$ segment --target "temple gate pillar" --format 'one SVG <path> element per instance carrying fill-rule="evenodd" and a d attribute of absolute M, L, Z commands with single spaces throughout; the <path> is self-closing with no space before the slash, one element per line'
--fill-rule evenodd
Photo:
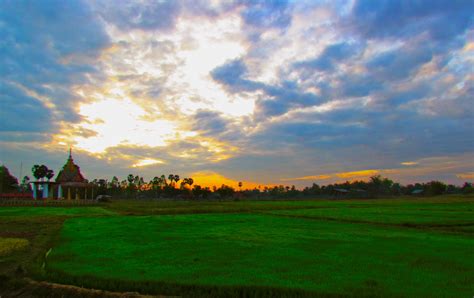
<path fill-rule="evenodd" d="M 47 184 L 43 184 L 43 193 L 42 195 L 43 199 L 47 199 L 49 197 L 48 184 L 46 183 Z"/>
<path fill-rule="evenodd" d="M 37 198 L 37 187 L 36 183 L 32 183 L 33 187 L 32 186 L 33 194 L 33 199 L 36 200 Z"/>

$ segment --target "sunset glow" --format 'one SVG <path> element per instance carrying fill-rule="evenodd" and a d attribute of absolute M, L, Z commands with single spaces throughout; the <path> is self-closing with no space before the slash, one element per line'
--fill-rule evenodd
<path fill-rule="evenodd" d="M 138 172 L 146 178 L 171 173 L 194 177 L 202 185 L 243 183 L 249 188 L 265 185 L 294 184 L 301 188 L 314 182 L 324 184 L 336 181 L 367 179 L 374 175 L 388 176 L 406 183 L 438 179 L 457 184 L 473 179 L 474 115 L 473 101 L 474 29 L 469 5 L 419 1 L 398 5 L 391 2 L 349 1 L 199 1 L 194 4 L 178 1 L 73 1 L 63 2 L 2 2 L 0 29 L 5 44 L 2 48 L 0 131 L 1 161 L 18 173 L 21 164 L 48 163 L 59 167 L 70 146 L 90 177 L 124 176 Z"/>

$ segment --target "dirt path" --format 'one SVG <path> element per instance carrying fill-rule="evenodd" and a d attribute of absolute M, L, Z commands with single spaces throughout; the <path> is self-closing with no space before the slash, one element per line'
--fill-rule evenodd
<path fill-rule="evenodd" d="M 144 295 L 134 292 L 113 292 L 101 290 L 83 288 L 76 286 L 53 283 L 42 281 L 40 282 L 29 279 L 23 279 L 24 283 L 19 287 L 4 290 L 0 289 L 0 297 L 54 297 L 85 297 L 89 298 L 96 297 L 119 298 L 132 298 L 171 297 L 173 296 L 156 296 Z"/>

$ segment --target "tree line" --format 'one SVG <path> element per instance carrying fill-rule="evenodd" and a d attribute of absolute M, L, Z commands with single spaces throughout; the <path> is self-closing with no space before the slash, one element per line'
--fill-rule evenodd
<path fill-rule="evenodd" d="M 321 186 L 315 183 L 302 189 L 297 189 L 294 185 L 290 186 L 279 185 L 274 187 L 263 186 L 242 190 L 243 182 L 238 183 L 239 190 L 227 185 L 208 187 L 196 185 L 192 177 L 182 178 L 176 174 L 155 176 L 147 182 L 142 176 L 130 174 L 121 180 L 115 175 L 111 180 L 105 179 L 95 179 L 89 182 L 97 189 L 97 195 L 109 195 L 115 198 L 172 198 L 195 199 L 230 198 L 284 198 L 327 197 L 372 198 L 407 195 L 430 196 L 445 194 L 465 194 L 474 193 L 474 187 L 472 183 L 466 182 L 461 186 L 452 185 L 437 181 L 404 185 L 379 175 L 372 176 L 368 181 L 347 181 L 343 183 L 335 183 Z M 24 176 L 20 184 L 3 164 L 0 168 L 0 193 L 23 192 L 31 191 L 29 176 Z M 52 179 L 55 173 L 44 165 L 33 165 L 32 173 L 36 180 Z"/>

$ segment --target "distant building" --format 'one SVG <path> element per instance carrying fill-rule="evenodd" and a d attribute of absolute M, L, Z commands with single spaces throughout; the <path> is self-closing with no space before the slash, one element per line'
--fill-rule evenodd
<path fill-rule="evenodd" d="M 62 169 L 58 174 L 56 181 L 58 185 L 58 197 L 62 198 L 64 193 L 67 199 L 72 199 L 71 195 L 74 195 L 74 199 L 88 199 L 88 192 L 90 192 L 90 196 L 89 198 L 93 199 L 93 189 L 86 179 L 85 179 L 80 170 L 79 166 L 75 164 L 73 159 L 71 149 L 70 150 L 68 159 Z"/>
<path fill-rule="evenodd" d="M 63 198 L 72 199 L 94 199 L 94 189 L 92 185 L 88 183 L 87 179 L 85 179 L 80 170 L 80 167 L 74 163 L 71 148 L 69 151 L 69 156 L 65 164 L 58 174 L 55 182 L 45 181 L 38 181 L 32 182 L 34 186 L 33 189 L 33 195 L 34 199 L 38 198 L 37 188 L 41 186 L 42 192 L 42 198 Z"/>

